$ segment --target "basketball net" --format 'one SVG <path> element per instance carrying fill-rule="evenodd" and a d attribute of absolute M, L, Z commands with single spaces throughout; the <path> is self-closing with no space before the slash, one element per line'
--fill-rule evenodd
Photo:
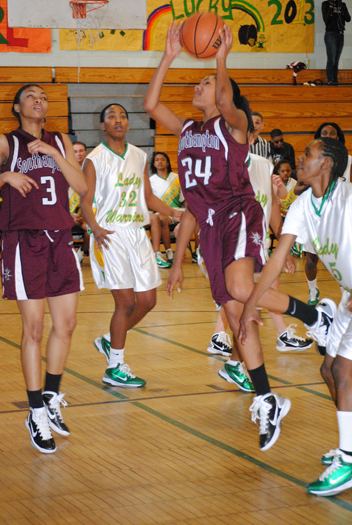
<path fill-rule="evenodd" d="M 103 13 L 99 12 L 99 9 L 110 2 L 107 0 L 70 0 L 69 4 L 72 9 L 72 16 L 76 22 L 76 32 L 75 36 L 77 41 L 77 50 L 79 53 L 81 42 L 88 37 L 93 50 L 96 44 L 102 36 L 101 29 L 95 29 L 99 28 Z M 77 82 L 79 83 L 80 68 L 79 57 L 78 59 L 78 75 Z M 87 13 L 89 13 L 89 17 L 87 19 Z"/>

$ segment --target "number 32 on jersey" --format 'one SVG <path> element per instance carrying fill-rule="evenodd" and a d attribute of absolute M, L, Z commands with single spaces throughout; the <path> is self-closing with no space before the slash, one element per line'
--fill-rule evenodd
<path fill-rule="evenodd" d="M 194 165 L 194 170 L 192 165 L 194 159 L 188 157 L 181 160 L 181 163 L 184 168 L 186 168 L 185 175 L 185 183 L 187 189 L 197 185 L 196 177 L 204 179 L 203 183 L 205 186 L 208 185 L 210 178 L 212 174 L 211 169 L 211 158 L 212 157 L 208 156 L 203 159 L 196 159 Z M 193 173 L 196 178 L 193 178 Z"/>

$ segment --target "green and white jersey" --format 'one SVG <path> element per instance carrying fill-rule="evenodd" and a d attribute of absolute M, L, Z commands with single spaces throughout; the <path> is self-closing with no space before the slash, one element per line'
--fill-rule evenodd
<path fill-rule="evenodd" d="M 292 234 L 297 236 L 297 242 L 304 244 L 308 241 L 312 244 L 315 252 L 329 272 L 344 289 L 352 293 L 352 260 L 351 256 L 352 236 L 352 184 L 339 179 L 331 193 L 323 198 L 315 198 L 310 187 L 292 203 L 285 220 L 282 234 Z"/>
<path fill-rule="evenodd" d="M 180 208 L 185 207 L 181 204 L 184 202 L 184 199 L 180 185 L 178 176 L 176 173 L 170 172 L 165 180 L 157 174 L 154 174 L 149 178 L 153 194 L 165 203 L 174 208 Z"/>
<path fill-rule="evenodd" d="M 264 247 L 266 250 L 270 247 L 269 224 L 271 215 L 272 201 L 272 181 L 271 177 L 274 167 L 270 161 L 263 157 L 255 154 L 249 153 L 248 171 L 250 180 L 256 199 L 262 207 L 264 213 L 267 232 L 266 238 L 264 242 Z"/>
<path fill-rule="evenodd" d="M 294 194 L 294 190 L 296 186 L 297 182 L 297 181 L 290 177 L 287 182 L 285 186 L 285 187 L 287 191 L 287 195 L 285 199 L 281 199 L 281 209 L 287 211 L 296 198 L 296 195 Z"/>
<path fill-rule="evenodd" d="M 128 143 L 122 156 L 118 155 L 103 142 L 86 157 L 93 162 L 96 173 L 96 183 L 93 209 L 96 208 L 96 219 L 99 225 L 105 228 L 118 227 L 139 228 L 149 223 L 149 214 L 145 199 L 144 184 L 144 172 L 147 159 L 147 154 L 142 150 Z"/>

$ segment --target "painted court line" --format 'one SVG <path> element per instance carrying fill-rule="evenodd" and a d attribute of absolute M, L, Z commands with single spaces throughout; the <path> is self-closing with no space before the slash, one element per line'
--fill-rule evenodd
<path fill-rule="evenodd" d="M 157 411 L 138 401 L 131 401 L 132 404 L 153 416 L 194 436 L 214 446 L 230 453 L 235 456 L 245 460 L 252 464 L 261 468 L 266 471 L 304 488 L 307 482 L 283 472 L 241 451 L 207 435 L 189 426 L 179 422 Z M 71 369 L 65 368 L 66 372 L 84 382 L 102 390 L 119 399 L 128 399 L 128 397 L 88 378 Z M 352 504 L 335 496 L 323 499 L 334 504 L 352 513 Z M 8 340 L 0 336 L 0 340 L 14 347 L 20 349 L 19 345 Z M 141 332 L 151 335 L 139 329 L 135 329 Z M 192 349 L 183 345 L 179 345 L 188 349 Z M 316 392 L 307 390 L 311 393 L 316 394 Z M 204 352 L 196 351 L 199 354 Z"/>

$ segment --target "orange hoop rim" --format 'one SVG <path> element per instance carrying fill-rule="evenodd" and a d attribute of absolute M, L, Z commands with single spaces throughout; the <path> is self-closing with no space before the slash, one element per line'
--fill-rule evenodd
<path fill-rule="evenodd" d="M 72 9 L 72 17 L 76 19 L 79 18 L 86 18 L 86 13 L 87 13 L 100 8 L 109 3 L 109 0 L 70 0 L 69 4 Z M 85 8 L 88 5 L 93 5 L 97 6 L 90 9 Z"/>

